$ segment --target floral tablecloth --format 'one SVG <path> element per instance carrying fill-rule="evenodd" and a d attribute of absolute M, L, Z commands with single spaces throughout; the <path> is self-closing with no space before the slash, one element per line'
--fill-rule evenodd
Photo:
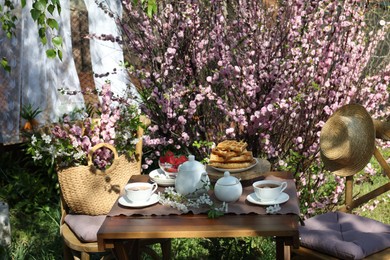
<path fill-rule="evenodd" d="M 172 214 L 179 215 L 184 213 L 175 208 L 166 205 L 162 205 L 159 203 L 143 208 L 135 208 L 125 207 L 116 202 L 107 216 L 116 216 L 123 215 L 127 216 L 136 215 L 142 215 L 146 216 L 155 215 L 170 215 Z M 243 187 L 243 193 L 238 201 L 228 204 L 228 211 L 224 213 L 239 214 L 266 214 L 266 206 L 263 206 L 251 203 L 246 199 L 249 194 L 253 193 L 253 186 Z M 281 209 L 276 213 L 281 214 L 295 214 L 299 215 L 300 211 L 296 188 L 294 180 L 290 179 L 282 179 L 271 175 L 264 178 L 267 179 L 287 181 L 288 185 L 284 192 L 289 195 L 289 199 L 286 203 L 280 204 Z M 189 213 L 197 214 L 206 213 L 210 208 L 191 208 Z M 217 203 L 223 203 L 218 201 L 210 190 L 211 198 Z M 160 192 L 164 191 L 164 187 L 159 187 Z"/>

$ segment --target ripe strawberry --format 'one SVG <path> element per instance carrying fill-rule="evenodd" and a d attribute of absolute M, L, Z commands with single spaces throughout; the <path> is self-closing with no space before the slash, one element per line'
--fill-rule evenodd
<path fill-rule="evenodd" d="M 171 168 L 165 168 L 165 171 L 168 172 L 173 173 L 177 173 L 178 171 L 178 169 L 173 167 L 169 167 Z"/>

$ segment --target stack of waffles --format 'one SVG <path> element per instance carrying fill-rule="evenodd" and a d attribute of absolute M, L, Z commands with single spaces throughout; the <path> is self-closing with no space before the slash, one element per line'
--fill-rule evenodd
<path fill-rule="evenodd" d="M 210 161 L 209 165 L 217 168 L 228 169 L 239 169 L 248 167 L 252 165 L 254 160 L 253 157 L 252 152 L 247 150 L 247 143 L 242 141 L 229 140 L 225 140 L 217 145 L 214 149 L 213 147 L 210 157 Z"/>

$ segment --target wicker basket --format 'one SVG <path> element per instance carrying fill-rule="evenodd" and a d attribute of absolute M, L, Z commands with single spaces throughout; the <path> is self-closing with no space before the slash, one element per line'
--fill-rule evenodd
<path fill-rule="evenodd" d="M 124 154 L 118 157 L 116 149 L 111 145 L 105 143 L 101 143 L 93 147 L 90 152 L 88 158 L 88 166 L 83 166 L 71 167 L 64 169 L 58 170 L 58 177 L 62 195 L 67 205 L 73 213 L 92 215 L 103 215 L 109 212 L 122 190 L 129 180 L 132 175 L 139 174 L 139 164 L 137 160 L 129 161 Z M 104 171 L 97 170 L 92 161 L 92 154 L 101 147 L 105 147 L 113 151 L 114 155 L 114 160 L 110 168 Z"/>

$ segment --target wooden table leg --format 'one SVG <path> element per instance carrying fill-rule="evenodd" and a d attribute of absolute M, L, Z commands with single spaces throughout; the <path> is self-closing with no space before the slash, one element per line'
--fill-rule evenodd
<path fill-rule="evenodd" d="M 276 259 L 279 260 L 290 260 L 290 246 L 285 245 L 283 237 L 276 237 Z"/>
<path fill-rule="evenodd" d="M 124 260 L 135 259 L 133 260 L 138 260 L 139 258 L 139 251 L 138 240 L 128 240 L 122 241 L 118 240 L 114 242 L 114 247 L 113 252 L 114 254 L 116 259 Z M 131 256 L 130 254 L 131 251 Z"/>
<path fill-rule="evenodd" d="M 284 245 L 284 259 L 290 260 L 291 258 L 291 247 L 287 245 Z"/>

